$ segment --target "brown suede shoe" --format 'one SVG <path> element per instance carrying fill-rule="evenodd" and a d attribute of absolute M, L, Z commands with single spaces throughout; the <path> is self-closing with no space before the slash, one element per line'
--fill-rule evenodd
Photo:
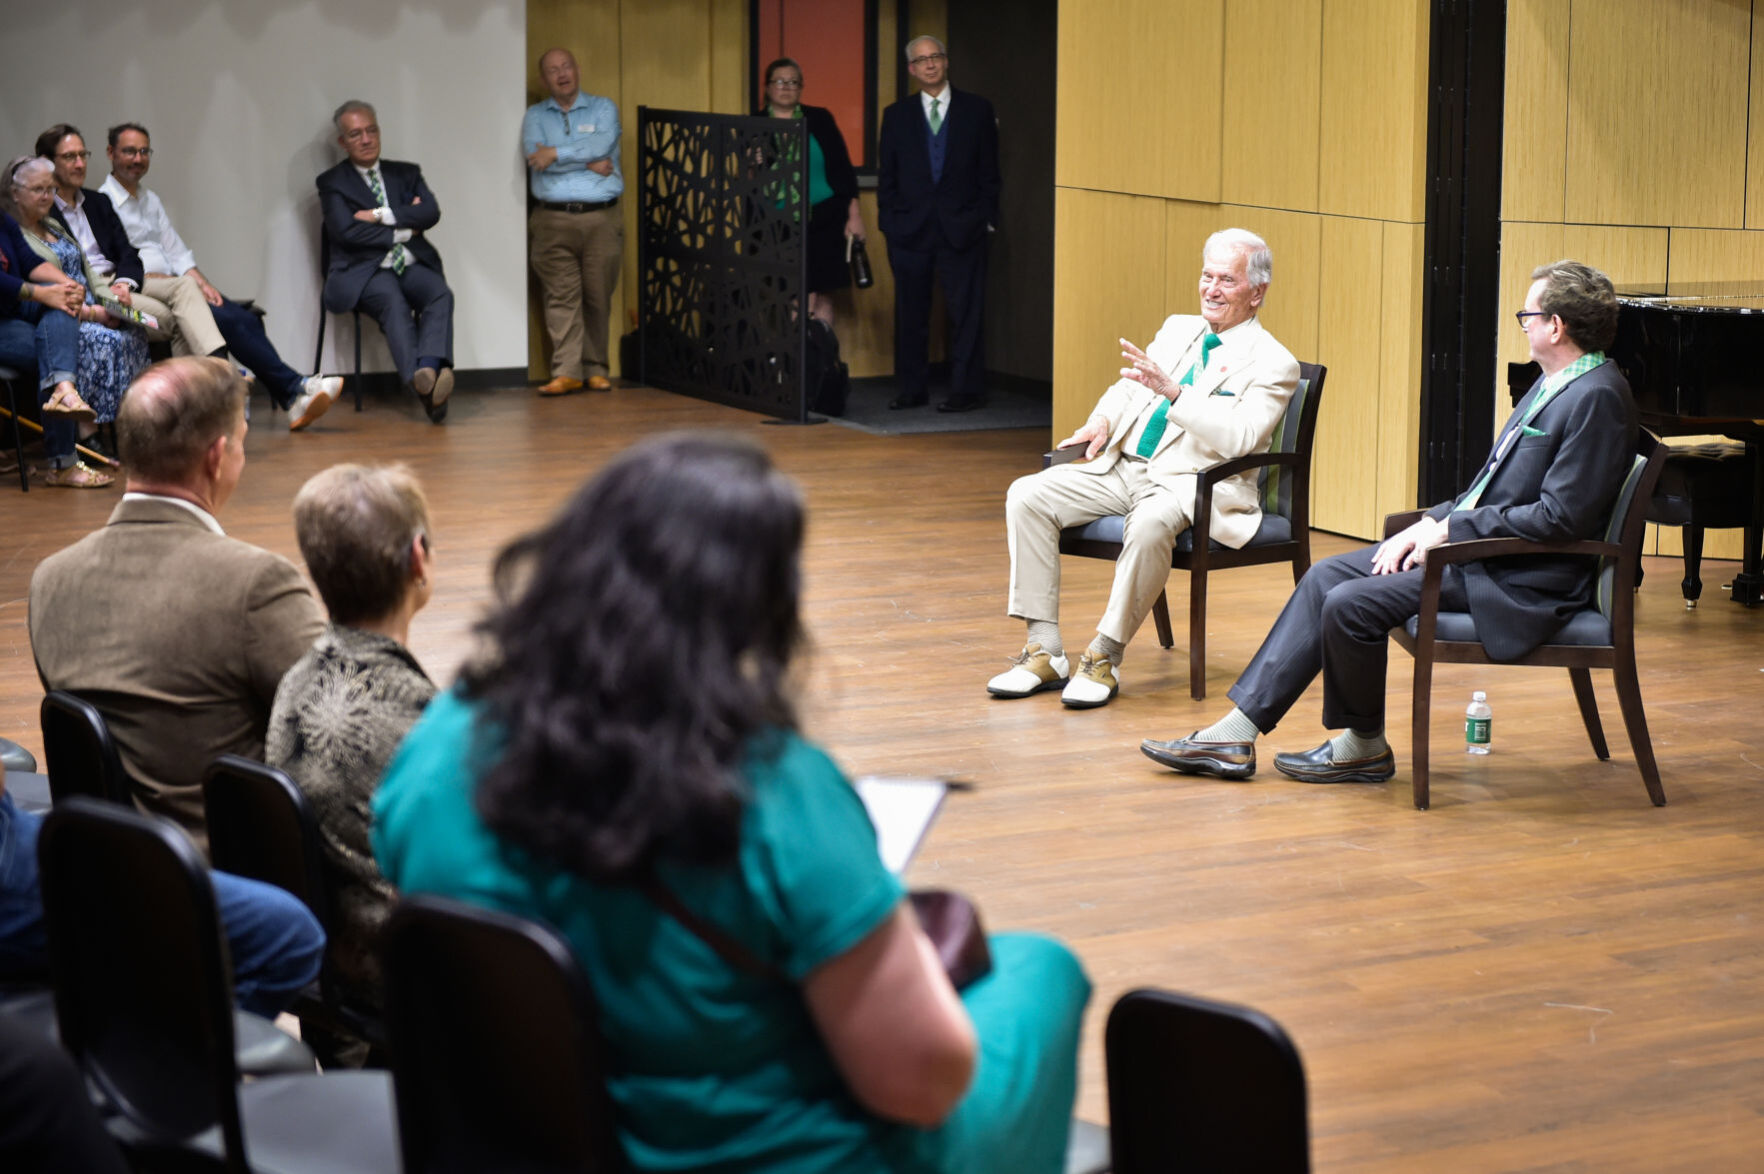
<path fill-rule="evenodd" d="M 558 375 L 538 388 L 538 395 L 547 397 L 560 396 L 581 390 L 584 386 L 581 380 Z"/>
<path fill-rule="evenodd" d="M 601 392 L 610 391 L 614 385 L 607 376 L 595 374 L 589 376 L 586 382 L 587 390 Z"/>

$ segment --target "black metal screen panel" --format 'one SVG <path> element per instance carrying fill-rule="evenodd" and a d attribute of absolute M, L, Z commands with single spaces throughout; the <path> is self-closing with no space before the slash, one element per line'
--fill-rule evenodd
<path fill-rule="evenodd" d="M 791 420 L 807 420 L 804 391 L 806 259 L 803 236 L 807 215 L 808 137 L 804 120 L 639 108 L 639 209 L 640 325 L 642 380 L 648 385 Z"/>

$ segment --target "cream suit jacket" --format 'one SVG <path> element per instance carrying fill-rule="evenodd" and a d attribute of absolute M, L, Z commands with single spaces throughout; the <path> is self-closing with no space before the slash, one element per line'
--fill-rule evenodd
<path fill-rule="evenodd" d="M 1299 364 L 1254 318 L 1226 331 L 1192 386 L 1184 389 L 1169 409 L 1166 429 L 1147 464 L 1150 479 L 1192 499 L 1196 472 L 1220 462 L 1265 451 L 1297 385 Z M 1110 440 L 1094 460 L 1072 466 L 1098 474 L 1112 469 L 1134 424 L 1152 403 L 1164 399 L 1135 381 L 1123 377 L 1106 391 L 1090 415 L 1108 420 Z M 1210 529 L 1212 539 L 1235 549 L 1254 537 L 1261 520 L 1254 470 L 1225 480 L 1214 489 Z M 1198 315 L 1171 315 L 1146 350 L 1147 355 L 1174 378 L 1179 378 L 1200 353 L 1200 339 L 1208 324 Z"/>

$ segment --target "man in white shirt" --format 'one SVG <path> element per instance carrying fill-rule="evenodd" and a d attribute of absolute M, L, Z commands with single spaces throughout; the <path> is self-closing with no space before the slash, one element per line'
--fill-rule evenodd
<path fill-rule="evenodd" d="M 202 302 L 197 317 L 207 317 L 235 359 L 251 370 L 279 407 L 288 413 L 290 431 L 301 431 L 326 412 L 341 389 L 342 379 L 334 376 L 302 377 L 284 362 L 266 334 L 258 314 L 222 296 L 197 266 L 193 254 L 172 224 L 158 195 L 141 183 L 150 166 L 153 151 L 146 127 L 127 121 L 109 129 L 107 151 L 112 171 L 99 190 L 109 199 L 139 255 L 144 272 L 143 293 L 169 303 L 179 286 L 194 286 Z M 179 290 L 178 299 L 187 302 L 188 295 Z"/>

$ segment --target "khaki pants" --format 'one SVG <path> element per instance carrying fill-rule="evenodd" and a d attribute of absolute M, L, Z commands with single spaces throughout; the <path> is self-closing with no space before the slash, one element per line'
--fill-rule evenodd
<path fill-rule="evenodd" d="M 530 217 L 530 260 L 542 289 L 545 326 L 553 347 L 550 365 L 551 375 L 577 379 L 609 374 L 609 312 L 622 261 L 624 230 L 621 204 L 576 214 L 539 206 Z"/>
<path fill-rule="evenodd" d="M 1192 524 L 1193 477 L 1181 477 L 1176 491 L 1150 481 L 1145 462 L 1122 457 L 1106 473 L 1091 473 L 1068 463 L 1017 479 L 1008 490 L 1006 508 L 1010 564 L 1009 614 L 1015 618 L 1058 621 L 1059 612 L 1060 557 L 1058 543 L 1060 530 L 1108 515 L 1125 515 L 1123 541 L 1106 610 L 1096 631 L 1124 645 L 1132 639 L 1167 581 L 1174 540 Z"/>
<path fill-rule="evenodd" d="M 174 354 L 208 355 L 227 346 L 214 321 L 210 307 L 195 281 L 187 276 L 148 276 L 133 298 L 134 307 L 157 318 L 160 329 L 148 332 L 151 339 L 171 339 Z"/>

